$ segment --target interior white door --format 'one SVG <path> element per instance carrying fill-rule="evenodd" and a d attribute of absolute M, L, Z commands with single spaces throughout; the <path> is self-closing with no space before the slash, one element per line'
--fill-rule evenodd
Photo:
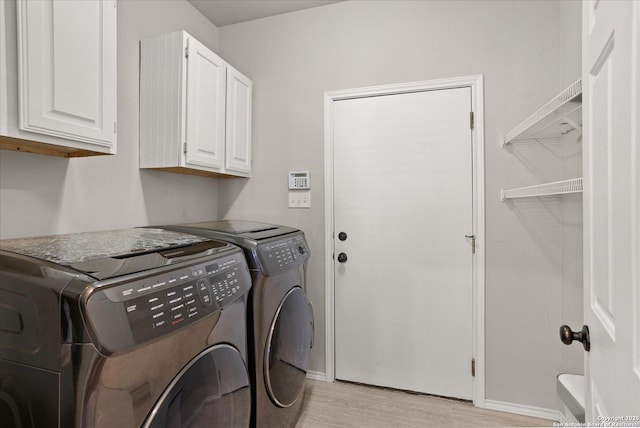
<path fill-rule="evenodd" d="M 472 399 L 472 242 L 464 236 L 472 234 L 472 141 L 469 120 L 471 105 L 471 88 L 464 87 L 334 101 L 333 135 L 334 140 L 335 308 L 335 378 L 346 380 L 466 399 Z"/>
<path fill-rule="evenodd" d="M 585 354 L 586 422 L 608 421 L 631 427 L 640 423 L 640 162 L 639 95 L 640 89 L 639 60 L 640 3 L 636 1 L 585 1 L 583 5 L 583 85 L 584 91 L 583 122 L 584 208 L 585 286 L 584 309 L 585 322 L 590 330 L 591 350 Z"/>
<path fill-rule="evenodd" d="M 220 170 L 224 167 L 225 131 L 226 62 L 194 38 L 188 38 L 187 79 L 186 140 L 187 143 L 186 164 L 204 167 L 208 169 Z"/>

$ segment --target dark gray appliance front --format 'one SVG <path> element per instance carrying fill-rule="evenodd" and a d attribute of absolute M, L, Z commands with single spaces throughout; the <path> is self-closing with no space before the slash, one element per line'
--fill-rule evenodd
<path fill-rule="evenodd" d="M 169 229 L 233 243 L 242 247 L 250 267 L 253 284 L 250 296 L 249 324 L 251 328 L 249 336 L 253 403 L 252 425 L 258 427 L 294 427 L 303 404 L 305 382 L 313 344 L 314 326 L 312 307 L 305 293 L 305 268 L 310 255 L 309 248 L 302 231 L 293 228 L 263 223 L 240 221 L 214 221 L 172 226 L 161 226 Z"/>
<path fill-rule="evenodd" d="M 167 232 L 167 243 L 153 242 L 154 249 L 139 249 L 131 253 L 84 260 L 58 260 L 54 263 L 51 251 L 40 252 L 44 247 L 40 241 L 39 249 L 26 255 L 12 252 L 30 246 L 24 242 L 0 241 L 0 366 L 0 425 L 32 427 L 114 427 L 249 426 L 251 406 L 250 382 L 247 369 L 246 312 L 247 298 L 251 285 L 250 274 L 241 250 L 228 244 L 186 236 L 176 245 L 176 234 Z M 65 245 L 103 237 L 84 235 L 61 239 Z M 163 233 L 156 231 L 153 237 L 162 240 Z"/>

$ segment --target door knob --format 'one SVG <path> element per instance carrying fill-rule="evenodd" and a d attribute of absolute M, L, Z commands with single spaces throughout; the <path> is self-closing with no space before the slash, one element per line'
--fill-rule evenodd
<path fill-rule="evenodd" d="M 341 241 L 345 241 L 347 238 L 347 234 L 344 232 L 340 232 L 338 235 L 338 239 Z"/>
<path fill-rule="evenodd" d="M 579 332 L 573 332 L 570 327 L 566 325 L 562 325 L 559 331 L 561 340 L 564 344 L 569 345 L 574 341 L 578 341 L 582 343 L 585 351 L 590 351 L 590 338 L 588 326 L 584 325 L 582 326 L 582 330 Z"/>
<path fill-rule="evenodd" d="M 341 263 L 345 263 L 348 259 L 347 255 L 344 253 L 340 253 L 337 258 L 337 260 Z"/>

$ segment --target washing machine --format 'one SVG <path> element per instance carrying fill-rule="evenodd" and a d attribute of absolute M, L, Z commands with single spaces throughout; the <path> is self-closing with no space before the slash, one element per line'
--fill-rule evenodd
<path fill-rule="evenodd" d="M 141 228 L 0 241 L 0 426 L 5 427 L 246 427 L 250 424 L 251 398 L 247 359 L 246 311 L 251 279 L 242 249 L 228 243 L 186 234 L 158 229 Z"/>
<path fill-rule="evenodd" d="M 242 247 L 248 262 L 253 283 L 250 298 L 248 323 L 249 327 L 250 361 L 252 368 L 252 396 L 254 405 L 252 413 L 252 427 L 291 427 L 295 425 L 302 407 L 306 375 L 313 343 L 314 327 L 312 307 L 305 294 L 305 268 L 310 255 L 303 231 L 288 227 L 262 223 L 226 220 L 170 226 L 162 226 L 170 229 L 225 241 Z"/>

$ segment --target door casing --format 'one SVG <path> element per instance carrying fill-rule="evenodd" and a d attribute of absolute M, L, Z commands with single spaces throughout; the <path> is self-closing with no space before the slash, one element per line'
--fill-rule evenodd
<path fill-rule="evenodd" d="M 325 381 L 335 381 L 335 291 L 333 251 L 334 245 L 334 232 L 333 155 L 333 103 L 340 100 L 365 97 L 389 95 L 434 90 L 467 87 L 471 89 L 472 110 L 474 114 L 474 126 L 472 130 L 473 157 L 472 161 L 473 175 L 473 231 L 469 231 L 476 236 L 476 248 L 472 269 L 473 339 L 472 348 L 475 361 L 475 375 L 473 383 L 473 403 L 479 407 L 485 407 L 484 318 L 485 287 L 484 274 L 485 267 L 484 194 L 484 122 L 483 75 L 467 76 L 407 83 L 324 92 L 324 151 L 325 163 L 324 167 L 325 185 L 325 330 L 326 334 L 325 355 Z"/>

